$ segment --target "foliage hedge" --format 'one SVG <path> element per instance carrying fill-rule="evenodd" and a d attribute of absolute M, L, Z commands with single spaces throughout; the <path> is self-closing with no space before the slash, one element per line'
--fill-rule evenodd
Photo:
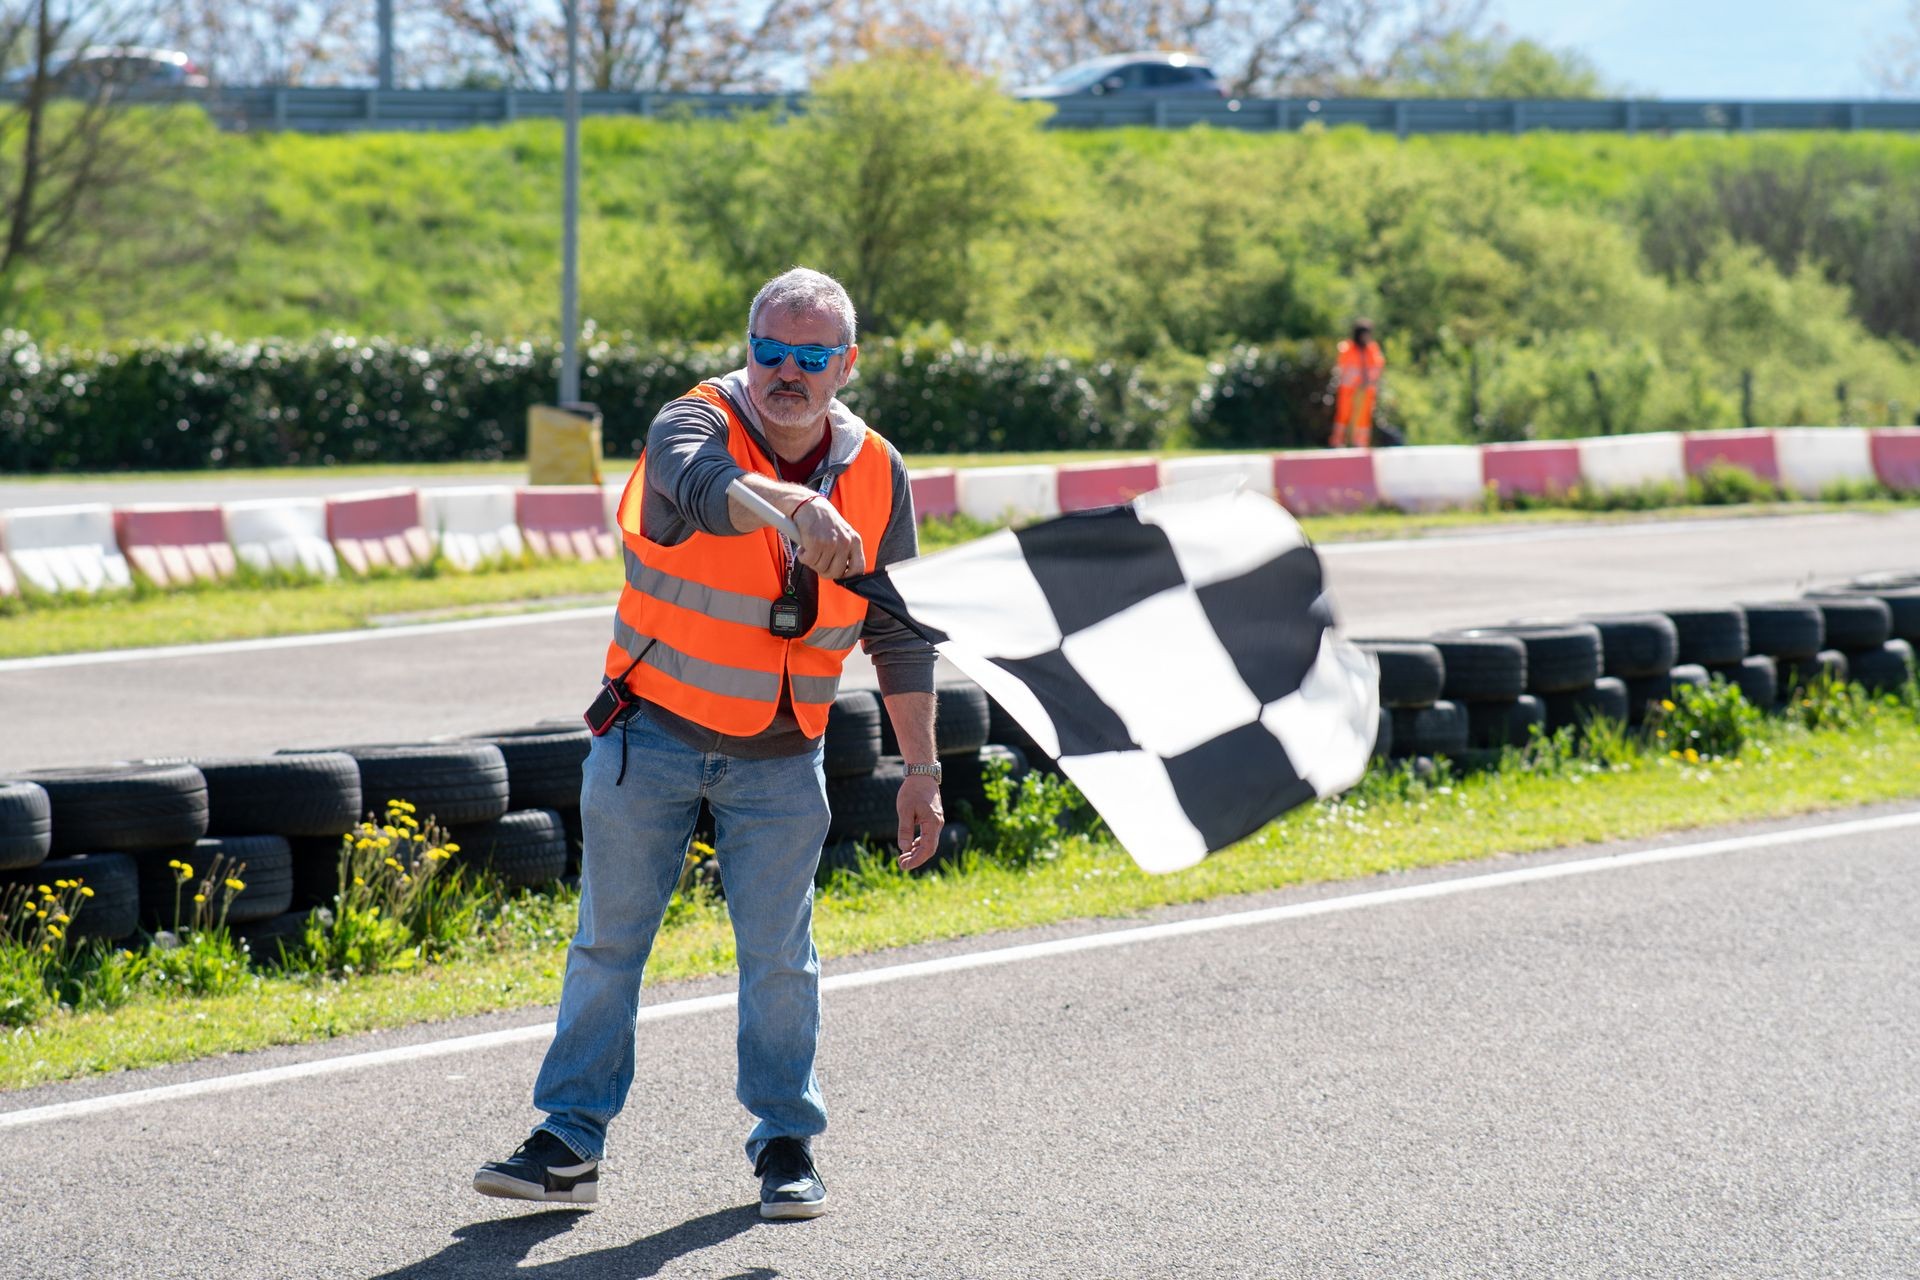
<path fill-rule="evenodd" d="M 335 336 L 306 343 L 238 343 L 214 338 L 101 353 L 42 348 L 22 333 L 0 332 L 0 471 L 31 472 L 505 459 L 523 456 L 526 407 L 552 399 L 558 374 L 559 350 L 552 343 L 409 344 Z M 1169 431 L 1171 394 L 1137 369 L 992 347 L 882 340 L 863 344 L 858 376 L 844 398 L 904 451 L 929 452 L 1155 447 Z M 582 352 L 582 396 L 602 406 L 608 450 L 636 454 L 656 409 L 700 381 L 740 365 L 742 348 L 718 345 L 644 346 L 624 340 L 591 342 Z M 1204 438 L 1256 443 L 1259 389 L 1242 379 L 1196 411 Z M 1296 382 L 1325 377 L 1294 369 Z"/>

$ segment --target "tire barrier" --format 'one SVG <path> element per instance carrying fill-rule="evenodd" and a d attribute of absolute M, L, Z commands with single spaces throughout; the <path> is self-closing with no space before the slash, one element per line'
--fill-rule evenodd
<path fill-rule="evenodd" d="M 492 486 L 466 486 L 428 489 L 420 492 L 421 522 L 443 558 L 456 569 L 471 570 L 493 563 L 518 559 L 526 550 L 517 521 L 515 491 L 506 485 Z"/>
<path fill-rule="evenodd" d="M 94 892 L 75 906 L 66 932 L 73 939 L 98 939 L 116 943 L 133 935 L 140 926 L 139 882 L 133 859 L 122 852 L 100 852 L 51 857 L 31 870 L 0 873 L 0 885 L 47 885 L 58 879 L 77 879 Z"/>
<path fill-rule="evenodd" d="M 601 485 L 522 487 L 515 496 L 515 517 L 527 548 L 536 556 L 544 558 L 582 560 L 612 559 L 620 554 Z"/>
<path fill-rule="evenodd" d="M 235 550 L 229 541 L 223 509 L 214 505 L 192 506 L 142 505 L 115 509 L 114 519 L 117 542 L 132 568 L 156 586 L 165 587 L 232 577 L 237 565 Z"/>
<path fill-rule="evenodd" d="M 245 885 L 227 904 L 226 922 L 231 926 L 259 923 L 290 910 L 294 894 L 293 854 L 287 838 L 271 835 L 204 838 L 183 849 L 148 850 L 130 856 L 136 870 L 139 904 L 139 923 L 150 930 L 169 929 L 191 924 L 195 907 L 192 898 L 198 884 L 217 864 L 223 874 L 237 877 Z M 176 862 L 194 868 L 187 882 L 175 873 Z"/>
<path fill-rule="evenodd" d="M 355 759 L 360 773 L 363 806 L 371 810 L 382 811 L 390 800 L 405 800 L 416 806 L 421 823 L 433 820 L 448 828 L 494 821 L 509 811 L 508 775 L 503 752 L 491 743 L 445 743 L 441 744 L 348 746 L 335 749 Z M 296 749 L 279 754 L 310 754 Z"/>
<path fill-rule="evenodd" d="M 0 524 L 0 547 L 23 585 L 48 594 L 130 588 L 132 581 L 129 566 L 117 543 L 112 509 L 103 504 L 21 509 L 9 512 Z"/>
<path fill-rule="evenodd" d="M 0 871 L 38 867 L 51 851 L 51 804 L 45 789 L 31 782 L 0 781 Z"/>
<path fill-rule="evenodd" d="M 197 768 L 186 764 L 126 764 L 26 772 L 20 777 L 45 789 L 51 808 L 51 853 L 55 855 L 101 851 L 125 852 L 186 847 L 207 834 L 208 795 L 204 777 Z"/>
<path fill-rule="evenodd" d="M 1749 636 L 1744 610 L 1736 606 L 1667 609 L 1666 616 L 1675 624 L 1678 640 L 1676 663 L 1695 664 L 1710 667 L 1738 662 L 1749 653 Z"/>
<path fill-rule="evenodd" d="M 507 774 L 508 810 L 562 810 L 579 807 L 582 772 L 593 739 L 582 723 L 565 727 L 549 724 L 518 730 L 507 730 L 469 735 L 461 741 L 494 746 L 501 754 Z"/>
<path fill-rule="evenodd" d="M 233 502 L 223 508 L 227 535 L 239 561 L 262 573 L 277 571 L 327 579 L 339 576 L 338 556 L 327 535 L 326 503 L 319 499 L 265 499 Z"/>
<path fill-rule="evenodd" d="M 844 690 L 837 692 L 824 735 L 823 768 L 828 780 L 866 775 L 879 764 L 882 753 L 881 745 L 882 723 L 885 718 L 881 702 L 874 691 L 862 689 Z"/>
<path fill-rule="evenodd" d="M 345 753 L 318 752 L 253 758 L 193 760 L 205 780 L 208 798 L 207 835 L 219 837 L 267 834 L 285 837 L 334 837 L 349 830 L 364 812 L 359 764 Z"/>
<path fill-rule="evenodd" d="M 554 810 L 535 809 L 508 812 L 493 821 L 451 828 L 453 841 L 461 847 L 456 859 L 460 864 L 485 868 L 511 888 L 532 888 L 551 884 L 567 873 L 570 851 L 567 832 L 562 816 Z"/>
<path fill-rule="evenodd" d="M 433 541 L 422 523 L 420 495 L 412 489 L 400 489 L 352 494 L 326 500 L 327 536 L 341 561 L 354 573 L 363 576 L 374 569 L 404 569 L 426 564 L 433 558 Z"/>

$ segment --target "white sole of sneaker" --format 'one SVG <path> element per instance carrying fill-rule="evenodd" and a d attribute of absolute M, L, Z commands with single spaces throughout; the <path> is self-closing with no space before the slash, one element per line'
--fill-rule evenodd
<path fill-rule="evenodd" d="M 486 1196 L 528 1201 L 585 1204 L 597 1203 L 597 1182 L 582 1183 L 568 1189 L 549 1191 L 543 1185 L 515 1178 L 489 1170 L 483 1170 L 475 1175 L 472 1186 L 475 1191 Z"/>
<path fill-rule="evenodd" d="M 804 1202 L 763 1203 L 760 1207 L 760 1214 L 763 1219 L 774 1220 L 802 1220 L 816 1218 L 824 1214 L 827 1206 L 824 1201 L 808 1203 Z"/>

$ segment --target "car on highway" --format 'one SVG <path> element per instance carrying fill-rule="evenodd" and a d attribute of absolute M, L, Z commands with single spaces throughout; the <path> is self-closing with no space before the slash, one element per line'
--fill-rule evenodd
<path fill-rule="evenodd" d="M 1011 96 L 1026 99 L 1045 99 L 1085 95 L 1204 95 L 1223 98 L 1227 91 L 1205 58 L 1181 52 L 1140 52 L 1105 56 L 1077 63 L 1038 83 L 1014 88 Z"/>
<path fill-rule="evenodd" d="M 67 91 L 90 91 L 105 87 L 123 91 L 194 91 L 209 88 L 209 77 L 184 51 L 134 46 L 91 46 L 52 68 L 49 78 Z M 33 78 L 33 67 L 17 68 L 5 78 L 8 85 L 21 85 Z"/>

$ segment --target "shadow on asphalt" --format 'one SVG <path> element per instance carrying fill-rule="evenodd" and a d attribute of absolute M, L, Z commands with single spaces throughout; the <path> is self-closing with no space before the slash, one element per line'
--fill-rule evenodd
<path fill-rule="evenodd" d="M 454 1230 L 454 1241 L 434 1256 L 379 1275 L 372 1280 L 434 1280 L 448 1276 L 466 1280 L 614 1280 L 633 1280 L 657 1275 L 666 1264 L 746 1232 L 761 1222 L 757 1202 L 713 1212 L 625 1245 L 531 1266 L 521 1265 L 535 1247 L 570 1230 L 587 1215 L 585 1210 L 567 1209 L 475 1222 Z M 755 1267 L 724 1280 L 777 1280 L 778 1271 Z"/>

